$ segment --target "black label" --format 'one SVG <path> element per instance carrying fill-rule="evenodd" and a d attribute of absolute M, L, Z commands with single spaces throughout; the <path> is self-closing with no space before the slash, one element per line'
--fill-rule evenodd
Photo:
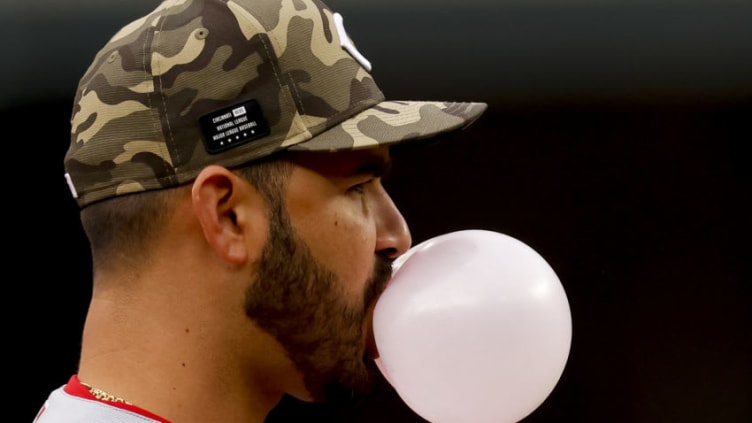
<path fill-rule="evenodd" d="M 263 116 L 258 102 L 254 100 L 245 101 L 205 115 L 199 119 L 205 145 L 208 153 L 215 154 L 244 144 L 251 141 L 268 135 L 270 130 Z"/>

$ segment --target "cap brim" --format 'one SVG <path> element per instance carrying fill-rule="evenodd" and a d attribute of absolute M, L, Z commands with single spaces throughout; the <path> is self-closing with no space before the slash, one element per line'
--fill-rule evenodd
<path fill-rule="evenodd" d="M 464 128 L 475 121 L 487 108 L 487 103 L 471 102 L 388 101 L 384 101 L 355 115 L 308 140 L 290 147 L 291 150 L 304 151 L 332 151 L 368 148 L 414 140 L 424 139 Z"/>

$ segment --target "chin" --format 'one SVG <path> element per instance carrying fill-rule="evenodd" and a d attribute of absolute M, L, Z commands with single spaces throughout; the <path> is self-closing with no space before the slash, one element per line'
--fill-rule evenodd
<path fill-rule="evenodd" d="M 347 380 L 335 379 L 311 388 L 301 395 L 295 396 L 304 402 L 324 402 L 336 406 L 347 406 L 352 405 L 360 400 L 372 391 L 374 372 L 379 372 L 374 362 L 369 359 L 364 359 L 362 364 L 357 372 L 348 374 Z"/>

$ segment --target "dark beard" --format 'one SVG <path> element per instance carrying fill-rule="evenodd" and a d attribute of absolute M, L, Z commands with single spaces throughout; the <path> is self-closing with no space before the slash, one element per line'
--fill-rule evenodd
<path fill-rule="evenodd" d="M 253 280 L 249 287 L 246 300 L 246 315 L 278 340 L 303 376 L 305 386 L 315 401 L 352 403 L 358 397 L 369 392 L 371 385 L 370 371 L 361 353 L 363 338 L 363 323 L 368 310 L 383 291 L 392 271 L 391 261 L 377 256 L 371 278 L 367 282 L 360 305 L 351 306 L 342 295 L 337 276 L 314 260 L 305 243 L 296 236 L 285 211 L 271 214 L 269 240 L 265 246 Z"/>

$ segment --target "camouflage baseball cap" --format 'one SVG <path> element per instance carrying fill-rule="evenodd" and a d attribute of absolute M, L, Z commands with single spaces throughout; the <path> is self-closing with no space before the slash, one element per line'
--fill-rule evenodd
<path fill-rule="evenodd" d="M 476 119 L 487 108 L 485 103 L 387 101 L 370 74 L 371 65 L 359 52 L 344 29 L 342 17 L 318 0 L 166 0 L 150 13 L 120 29 L 99 52 L 79 83 L 71 119 L 71 144 L 65 158 L 66 181 L 80 207 L 115 196 L 179 185 L 191 181 L 206 165 L 217 164 L 232 168 L 284 149 L 326 151 L 355 149 L 425 138 L 464 127 Z"/>

